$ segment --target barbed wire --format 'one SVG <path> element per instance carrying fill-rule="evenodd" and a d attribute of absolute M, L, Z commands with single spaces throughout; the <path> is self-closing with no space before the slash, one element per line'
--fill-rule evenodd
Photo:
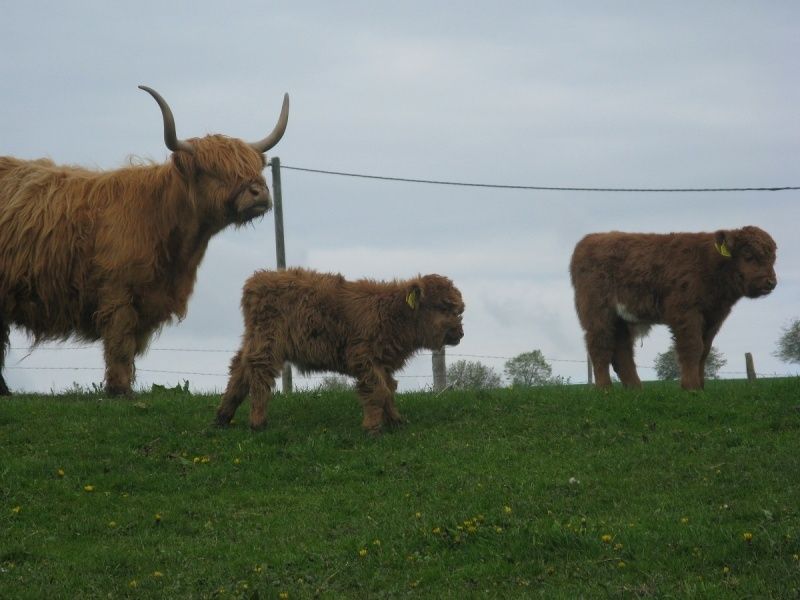
<path fill-rule="evenodd" d="M 722 187 L 706 188 L 688 188 L 672 187 L 668 188 L 604 187 L 548 186 L 479 183 L 388 176 L 374 175 L 292 166 L 281 164 L 281 169 L 285 169 L 318 174 L 387 181 L 452 186 L 516 190 L 549 191 L 609 192 L 666 193 L 706 193 L 713 192 L 717 193 L 732 192 L 772 192 L 794 190 L 800 190 L 800 186 L 735 187 L 727 188 Z"/>

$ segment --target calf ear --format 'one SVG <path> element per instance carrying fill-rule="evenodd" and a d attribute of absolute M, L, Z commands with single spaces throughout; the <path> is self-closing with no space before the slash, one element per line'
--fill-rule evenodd
<path fill-rule="evenodd" d="M 734 240 L 732 232 L 728 230 L 719 230 L 715 232 L 715 247 L 718 253 L 724 257 L 729 258 L 732 256 L 731 251 L 734 247 Z"/>
<path fill-rule="evenodd" d="M 416 310 L 419 306 L 419 302 L 422 295 L 422 291 L 420 286 L 416 284 L 412 284 L 407 288 L 405 296 L 405 302 L 412 310 Z"/>

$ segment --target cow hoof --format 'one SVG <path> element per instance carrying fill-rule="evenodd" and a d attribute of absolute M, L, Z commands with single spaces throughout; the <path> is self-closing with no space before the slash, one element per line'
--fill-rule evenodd
<path fill-rule="evenodd" d="M 262 431 L 267 428 L 267 424 L 265 420 L 264 422 L 258 423 L 250 423 L 250 429 L 254 432 Z"/>
<path fill-rule="evenodd" d="M 105 391 L 107 396 L 116 397 L 133 398 L 134 395 L 132 389 L 128 387 L 114 386 L 106 386 Z"/>

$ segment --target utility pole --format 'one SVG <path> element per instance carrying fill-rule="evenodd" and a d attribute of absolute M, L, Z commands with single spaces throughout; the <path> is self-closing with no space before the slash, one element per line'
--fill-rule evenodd
<path fill-rule="evenodd" d="M 278 271 L 285 270 L 286 266 L 285 252 L 284 231 L 280 166 L 280 161 L 279 157 L 275 156 L 270 161 L 273 185 L 273 209 L 275 229 L 277 267 Z M 292 393 L 292 369 L 290 363 L 284 363 L 281 376 L 282 380 L 282 392 L 286 394 Z"/>

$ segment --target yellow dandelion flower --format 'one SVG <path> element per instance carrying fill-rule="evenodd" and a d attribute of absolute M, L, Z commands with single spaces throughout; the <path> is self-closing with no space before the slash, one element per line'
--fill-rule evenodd
<path fill-rule="evenodd" d="M 289 597 L 289 593 L 284 591 L 279 593 L 279 598 L 282 600 L 288 600 L 290 596 Z"/>
<path fill-rule="evenodd" d="M 417 519 L 421 518 L 421 512 L 415 512 L 415 516 Z"/>
<path fill-rule="evenodd" d="M 57 471 L 57 476 L 59 477 L 63 477 L 65 476 L 65 472 L 63 469 L 59 468 Z"/>
<path fill-rule="evenodd" d="M 157 512 L 154 516 L 154 520 L 156 523 L 160 523 L 162 519 L 162 515 L 158 513 Z"/>
<path fill-rule="evenodd" d="M 689 518 L 687 517 L 682 517 L 680 520 L 680 521 L 682 524 L 686 524 L 689 522 Z"/>
<path fill-rule="evenodd" d="M 722 570 L 723 574 L 726 574 L 730 573 L 730 569 L 728 566 L 724 566 Z"/>
<path fill-rule="evenodd" d="M 95 489 L 96 488 L 92 485 L 85 485 L 83 489 L 87 492 L 93 492 Z"/>
<path fill-rule="evenodd" d="M 117 525 L 118 524 L 114 521 L 109 521 L 108 523 L 108 527 L 111 528 L 115 528 Z"/>
<path fill-rule="evenodd" d="M 626 567 L 626 563 L 623 561 L 619 561 L 617 565 L 619 569 L 620 568 L 621 569 Z"/>
<path fill-rule="evenodd" d="M 751 543 L 753 539 L 753 534 L 750 532 L 746 532 L 743 535 L 744 542 Z"/>
<path fill-rule="evenodd" d="M 618 551 L 624 548 L 622 543 L 616 543 L 614 546 L 614 550 Z"/>
<path fill-rule="evenodd" d="M 613 538 L 612 535 L 608 534 L 605 534 L 601 536 L 601 541 L 604 543 L 609 543 L 611 542 Z"/>
<path fill-rule="evenodd" d="M 800 561 L 800 554 L 795 554 L 797 553 L 793 554 L 793 559 L 796 561 Z"/>
<path fill-rule="evenodd" d="M 363 558 L 363 557 L 367 556 L 368 552 L 369 551 L 365 548 L 363 548 L 359 550 L 359 556 Z"/>
<path fill-rule="evenodd" d="M 510 506 L 506 505 L 503 508 L 504 513 L 506 514 L 510 514 L 512 513 L 512 509 Z"/>
<path fill-rule="evenodd" d="M 134 588 L 138 587 L 138 581 L 134 579 L 129 582 L 129 587 Z"/>
<path fill-rule="evenodd" d="M 495 526 L 495 532 L 497 533 L 501 533 L 503 532 L 503 528 L 499 526 Z"/>
<path fill-rule="evenodd" d="M 207 456 L 203 456 L 200 462 L 204 464 L 210 462 L 211 458 Z"/>
<path fill-rule="evenodd" d="M 372 543 L 376 546 L 380 546 L 381 545 L 381 541 L 379 539 L 375 539 Z"/>
<path fill-rule="evenodd" d="M 470 533 L 474 533 L 478 530 L 477 529 L 476 527 L 471 525 L 467 527 L 467 532 Z"/>
<path fill-rule="evenodd" d="M 436 527 L 431 531 L 435 534 L 439 534 L 441 533 L 441 529 L 440 527 Z"/>
<path fill-rule="evenodd" d="M 238 457 L 233 460 L 233 463 L 237 465 L 241 463 L 240 457 L 239 459 Z"/>
<path fill-rule="evenodd" d="M 262 567 L 260 565 L 256 565 L 253 570 L 254 570 L 255 573 L 259 573 L 262 571 Z"/>
<path fill-rule="evenodd" d="M 16 506 L 11 508 L 11 512 L 14 514 L 19 514 L 21 511 L 21 506 Z"/>
<path fill-rule="evenodd" d="M 163 573 L 157 570 L 153 572 L 152 576 L 155 578 L 159 578 L 163 577 Z"/>

